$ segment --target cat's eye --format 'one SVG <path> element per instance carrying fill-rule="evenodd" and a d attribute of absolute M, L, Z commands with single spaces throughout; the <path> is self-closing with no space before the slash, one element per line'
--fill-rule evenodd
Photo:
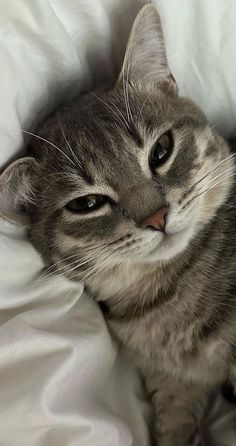
<path fill-rule="evenodd" d="M 163 165 L 167 160 L 171 154 L 173 149 L 173 140 L 172 136 L 170 132 L 166 132 L 168 133 L 163 134 L 157 141 L 152 149 L 149 162 L 151 170 L 154 170 L 159 167 Z"/>
<path fill-rule="evenodd" d="M 108 201 L 107 197 L 106 197 L 102 195 L 97 195 L 93 194 L 95 195 L 89 195 L 76 198 L 67 203 L 66 208 L 70 211 L 74 213 L 79 213 L 83 214 L 91 212 L 96 210 L 103 206 Z"/>

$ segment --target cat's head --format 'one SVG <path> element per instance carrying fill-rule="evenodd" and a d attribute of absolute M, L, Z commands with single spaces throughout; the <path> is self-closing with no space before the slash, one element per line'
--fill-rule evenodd
<path fill-rule="evenodd" d="M 74 278 L 86 280 L 113 265 L 168 261 L 184 251 L 202 228 L 209 223 L 228 195 L 232 180 L 233 162 L 227 145 L 209 126 L 203 113 L 190 100 L 179 98 L 175 81 L 168 66 L 159 15 L 153 6 L 148 5 L 142 9 L 135 21 L 128 44 L 121 74 L 113 89 L 99 94 L 85 94 L 50 117 L 38 132 L 39 137 L 32 139 L 33 155 L 15 162 L 4 171 L 0 179 L 0 212 L 6 219 L 29 225 L 32 241 L 47 262 Z"/>

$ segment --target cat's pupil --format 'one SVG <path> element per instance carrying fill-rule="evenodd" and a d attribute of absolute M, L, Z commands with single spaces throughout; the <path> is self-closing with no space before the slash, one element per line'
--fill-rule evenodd
<path fill-rule="evenodd" d="M 87 213 L 95 210 L 102 206 L 105 202 L 105 197 L 101 195 L 87 195 L 89 196 L 79 197 L 74 199 L 69 202 L 66 206 L 66 208 L 72 212 L 77 213 Z"/>
<path fill-rule="evenodd" d="M 172 151 L 172 148 L 171 137 L 170 133 L 165 133 L 167 134 L 162 135 L 156 143 L 151 153 L 150 162 L 150 166 L 152 170 L 157 168 L 164 164 L 165 162 L 169 157 Z"/>

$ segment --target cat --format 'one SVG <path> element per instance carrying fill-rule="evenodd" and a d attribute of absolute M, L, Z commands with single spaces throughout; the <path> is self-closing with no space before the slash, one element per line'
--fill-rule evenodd
<path fill-rule="evenodd" d="M 38 130 L 38 136 L 32 139 L 30 156 L 15 161 L 0 176 L 0 215 L 12 222 L 28 226 L 31 240 L 44 259 L 48 273 L 60 273 L 72 280 L 81 281 L 89 293 L 101 306 L 111 332 L 130 354 L 142 372 L 155 412 L 155 444 L 162 446 L 186 446 L 192 443 L 205 409 L 208 395 L 212 388 L 226 381 L 236 385 L 236 210 L 235 206 L 234 157 L 227 144 L 208 123 L 204 114 L 191 100 L 179 97 L 177 86 L 168 66 L 160 18 L 154 6 L 146 4 L 136 17 L 128 43 L 121 72 L 114 86 L 108 91 L 84 94 L 54 113 Z"/>

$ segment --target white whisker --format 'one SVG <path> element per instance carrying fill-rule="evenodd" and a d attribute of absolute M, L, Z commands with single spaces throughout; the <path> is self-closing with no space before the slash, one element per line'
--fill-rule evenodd
<path fill-rule="evenodd" d="M 232 167 L 228 169 L 227 169 L 219 174 L 215 176 L 208 181 L 208 184 L 210 184 L 218 178 L 222 177 L 221 176 L 225 175 L 229 172 L 231 172 L 231 175 L 228 177 L 234 176 L 235 174 L 235 168 L 232 169 Z M 226 177 L 227 179 L 227 176 Z"/>
<path fill-rule="evenodd" d="M 236 156 L 236 154 L 231 154 L 219 162 L 214 168 L 210 170 L 203 176 L 189 187 L 184 193 L 184 196 L 200 183 L 202 181 L 207 177 L 217 170 L 222 164 L 226 162 L 235 158 Z"/>
<path fill-rule="evenodd" d="M 223 181 L 219 181 L 215 183 L 208 188 L 205 189 L 200 191 L 200 192 L 192 197 L 191 198 L 187 204 L 191 201 L 203 194 L 209 191 L 214 188 L 223 184 L 229 186 L 233 184 L 229 182 L 230 183 L 223 183 Z M 231 175 L 226 177 L 227 180 L 231 178 L 232 177 L 234 177 L 234 174 Z M 224 181 L 224 178 L 223 179 Z"/>
<path fill-rule="evenodd" d="M 83 265 L 90 262 L 90 261 L 96 259 L 95 255 L 98 254 L 97 257 L 103 253 L 105 249 L 100 249 L 94 250 L 92 251 L 92 255 L 87 255 L 83 257 L 78 259 L 78 253 L 73 254 L 69 256 L 65 257 L 61 259 L 57 262 L 55 262 L 49 267 L 48 267 L 46 271 L 44 271 L 40 278 L 47 277 L 47 278 L 51 275 L 55 275 L 55 271 L 51 272 L 49 271 L 52 270 L 55 266 L 56 268 L 56 272 L 60 272 L 60 270 L 62 270 L 66 272 L 70 272 L 65 269 L 65 267 L 58 267 L 56 266 L 70 259 L 77 257 L 72 263 L 71 261 L 69 266 L 71 266 L 76 263 L 77 264 L 75 268 L 78 268 Z"/>
<path fill-rule="evenodd" d="M 142 117 L 142 113 L 144 106 L 145 105 L 147 100 L 148 100 L 149 96 L 149 93 L 144 100 L 139 113 L 139 121 Z"/>
<path fill-rule="evenodd" d="M 89 93 L 89 94 L 95 97 L 101 102 L 108 108 L 112 111 L 112 112 L 117 118 L 121 124 L 125 129 L 127 124 L 125 119 L 116 106 L 116 111 L 111 107 L 109 103 L 105 101 L 100 97 L 95 94 L 96 93 L 90 92 Z M 120 117 L 118 114 L 119 111 Z"/>
<path fill-rule="evenodd" d="M 89 268 L 86 272 L 85 276 L 83 276 L 82 280 L 81 280 L 83 284 L 86 281 L 90 280 L 97 274 L 106 268 L 107 259 L 115 258 L 115 254 L 120 250 L 120 247 L 119 247 L 117 248 L 107 256 L 103 260 L 99 265 L 95 265 L 94 267 Z M 124 251 L 120 253 L 121 256 L 126 254 L 128 251 L 129 253 L 135 248 L 133 247 L 129 247 Z M 91 273 L 95 272 L 93 273 L 95 274 L 88 274 L 86 273 L 91 270 Z M 104 265 L 105 265 L 105 266 L 101 266 Z"/>
<path fill-rule="evenodd" d="M 21 129 L 21 132 L 28 134 L 41 140 L 45 142 L 56 149 L 57 150 L 64 156 L 74 165 L 75 165 L 73 161 L 57 146 L 50 141 L 38 135 L 28 131 L 24 130 Z"/>
<path fill-rule="evenodd" d="M 72 148 L 66 136 L 63 128 L 62 125 L 60 118 L 60 114 L 58 119 L 62 134 L 63 134 L 63 137 L 68 147 L 69 148 L 72 155 L 75 160 L 80 168 L 83 170 L 84 170 L 84 169 L 80 161 L 72 149 Z"/>

